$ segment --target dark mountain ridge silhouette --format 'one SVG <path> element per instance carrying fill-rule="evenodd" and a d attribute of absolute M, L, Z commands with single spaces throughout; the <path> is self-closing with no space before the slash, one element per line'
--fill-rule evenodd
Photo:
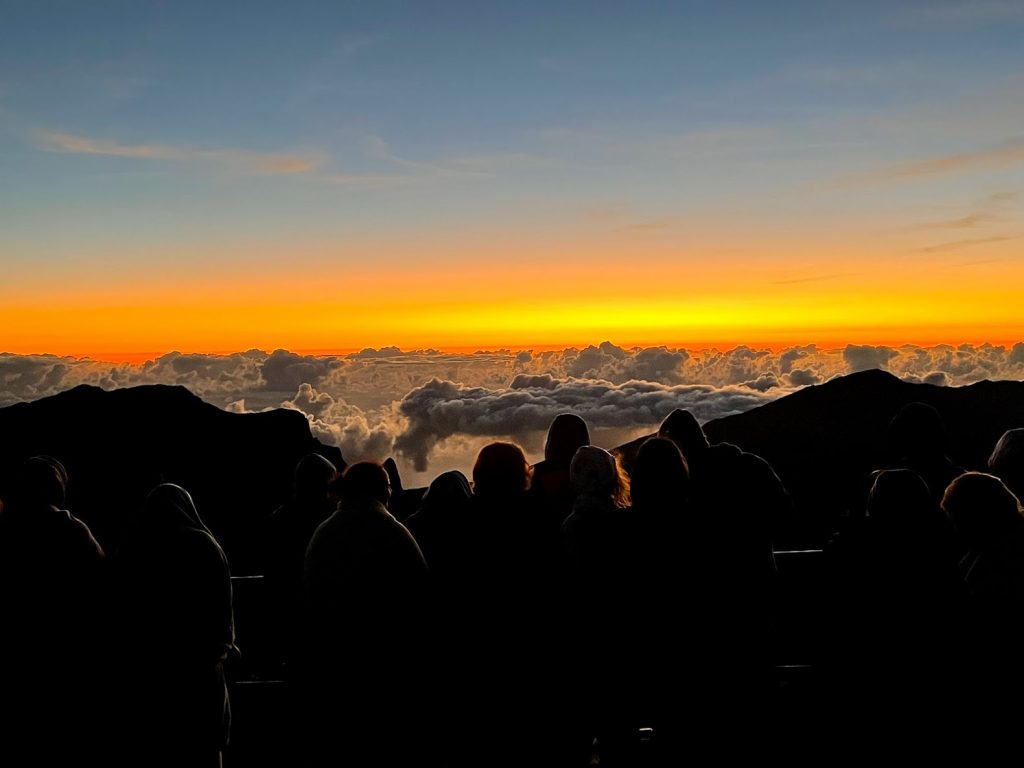
<path fill-rule="evenodd" d="M 790 546 L 818 546 L 830 534 L 841 517 L 862 507 L 866 478 L 872 470 L 893 465 L 899 457 L 890 455 L 885 439 L 890 421 L 902 407 L 914 401 L 934 406 L 943 419 L 947 434 L 946 454 L 961 468 L 983 470 L 994 445 L 1004 431 L 1024 425 L 1024 381 L 984 381 L 959 388 L 907 382 L 879 369 L 845 375 L 817 385 L 810 386 L 746 412 L 713 420 L 703 426 L 711 443 L 728 442 L 768 460 L 794 499 L 798 517 L 795 530 L 790 532 Z M 620 447 L 627 464 L 646 436 Z"/>
<path fill-rule="evenodd" d="M 4 495 L 25 457 L 48 453 L 65 464 L 70 478 L 67 507 L 88 523 L 107 550 L 116 548 L 116 538 L 130 514 L 137 513 L 146 490 L 161 479 L 180 484 L 192 494 L 200 514 L 225 549 L 237 574 L 250 569 L 263 522 L 273 509 L 289 496 L 295 464 L 304 455 L 315 450 L 343 467 L 340 451 L 313 438 L 305 414 L 288 408 L 249 414 L 233 414 L 206 402 L 182 386 L 148 385 L 107 391 L 94 386 L 82 385 L 49 397 L 0 408 L 0 499 Z"/>

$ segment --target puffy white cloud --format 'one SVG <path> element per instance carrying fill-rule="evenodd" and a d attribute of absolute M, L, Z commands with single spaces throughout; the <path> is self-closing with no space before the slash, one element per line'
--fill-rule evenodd
<path fill-rule="evenodd" d="M 295 391 L 303 382 L 316 385 L 329 373 L 340 365 L 340 361 L 334 357 L 303 356 L 281 349 L 277 349 L 263 361 L 260 370 L 266 389 L 273 391 Z"/>
<path fill-rule="evenodd" d="M 512 381 L 509 386 L 510 389 L 529 389 L 533 388 L 548 389 L 554 389 L 559 385 L 559 381 L 550 374 L 531 375 L 523 374 L 518 374 Z"/>
<path fill-rule="evenodd" d="M 783 377 L 792 387 L 799 387 L 817 384 L 822 381 L 822 377 L 813 371 L 801 368 L 791 369 L 791 371 Z"/>
<path fill-rule="evenodd" d="M 895 350 L 887 346 L 853 345 L 847 345 L 843 351 L 843 357 L 847 364 L 850 372 L 855 372 L 873 369 L 887 369 L 890 360 L 900 354 Z"/>
<path fill-rule="evenodd" d="M 793 370 L 793 364 L 816 351 L 815 344 L 802 347 L 794 347 L 783 350 L 779 357 L 779 371 L 784 374 L 789 373 Z"/>
<path fill-rule="evenodd" d="M 399 405 L 399 413 L 409 422 L 395 444 L 396 451 L 411 460 L 418 470 L 425 470 L 431 450 L 440 442 L 454 435 L 474 435 L 522 439 L 530 433 L 543 433 L 558 413 L 575 412 L 594 428 L 653 426 L 659 424 L 674 408 L 687 408 L 701 421 L 747 410 L 774 398 L 745 388 L 733 387 L 720 388 L 704 385 L 667 385 L 636 381 L 617 384 L 606 381 L 567 378 L 535 387 L 523 386 L 525 380 L 519 379 L 520 386 L 495 390 L 436 379 L 408 393 Z"/>
<path fill-rule="evenodd" d="M 756 379 L 742 383 L 742 385 L 751 389 L 762 392 L 766 392 L 770 389 L 780 386 L 780 381 L 773 371 L 759 375 Z"/>
<path fill-rule="evenodd" d="M 298 409 L 307 415 L 314 436 L 322 441 L 339 447 L 345 460 L 351 463 L 360 460 L 382 460 L 391 454 L 396 432 L 395 424 L 389 421 L 387 411 L 367 412 L 325 392 L 319 392 L 308 383 L 303 383 L 298 388 L 296 394 L 292 399 L 282 402 L 282 407 Z"/>
<path fill-rule="evenodd" d="M 1020 342 L 1014 344 L 1011 350 L 1008 361 L 1010 363 L 1024 365 L 1024 343 Z"/>

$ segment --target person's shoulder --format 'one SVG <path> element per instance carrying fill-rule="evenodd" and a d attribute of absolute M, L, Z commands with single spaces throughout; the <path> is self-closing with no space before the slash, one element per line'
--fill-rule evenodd
<path fill-rule="evenodd" d="M 710 445 L 707 450 L 707 458 L 712 461 L 722 461 L 736 459 L 744 453 L 740 447 L 734 444 L 726 442 L 718 442 Z"/>
<path fill-rule="evenodd" d="M 67 517 L 67 522 L 66 526 L 70 533 L 80 547 L 91 556 L 101 559 L 105 558 L 105 553 L 101 546 L 86 523 L 65 510 Z"/>

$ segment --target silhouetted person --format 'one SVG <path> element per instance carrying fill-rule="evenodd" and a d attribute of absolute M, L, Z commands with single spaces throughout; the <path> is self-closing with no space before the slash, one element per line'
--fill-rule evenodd
<path fill-rule="evenodd" d="M 607 560 L 616 556 L 619 550 L 615 540 L 624 519 L 622 510 L 629 506 L 629 481 L 611 453 L 595 446 L 583 446 L 578 449 L 570 466 L 570 478 L 574 494 L 573 511 L 563 524 L 562 529 L 566 548 L 575 576 L 602 578 L 607 569 Z"/>
<path fill-rule="evenodd" d="M 706 459 L 710 444 L 699 423 L 689 410 L 682 409 L 675 409 L 661 424 L 658 431 L 658 436 L 670 440 L 675 443 L 686 459 L 691 472 L 696 471 L 692 467 L 700 464 Z"/>
<path fill-rule="evenodd" d="M 773 548 L 774 538 L 792 522 L 793 508 L 790 496 L 770 465 L 761 457 L 728 443 L 710 444 L 698 422 L 689 412 L 677 408 L 662 424 L 658 433 L 673 440 L 683 453 L 690 472 L 689 527 L 692 561 L 702 563 L 698 572 L 709 620 L 718 636 L 713 649 L 726 667 L 717 682 L 715 691 L 724 702 L 730 695 L 748 704 L 742 716 L 749 728 L 758 727 L 773 680 L 774 599 L 776 572 Z M 738 722 L 742 715 L 733 711 L 733 716 Z"/>
<path fill-rule="evenodd" d="M 769 539 L 792 521 L 792 503 L 786 490 L 768 462 L 755 454 L 751 454 L 730 443 L 710 444 L 702 428 L 692 414 L 684 409 L 676 409 L 660 424 L 658 436 L 672 440 L 684 456 L 690 475 L 690 504 L 702 514 L 713 514 L 715 510 L 727 505 L 726 516 L 735 523 L 734 528 L 739 535 L 747 536 L 756 530 L 759 542 Z"/>
<path fill-rule="evenodd" d="M 0 749 L 3 764 L 37 764 L 65 756 L 89 760 L 91 745 L 89 732 L 99 724 L 94 717 L 105 698 L 100 679 L 99 626 L 103 616 L 100 591 L 104 553 L 86 525 L 63 508 L 68 477 L 63 465 L 53 458 L 39 456 L 25 461 L 0 518 L 0 611 L 3 618 L 0 634 L 0 699 L 3 721 Z"/>
<path fill-rule="evenodd" d="M 683 742 L 700 736 L 686 728 L 686 721 L 705 704 L 705 681 L 697 678 L 708 663 L 704 650 L 706 644 L 705 601 L 694 579 L 701 566 L 693 559 L 699 545 L 688 532 L 689 471 L 685 460 L 673 441 L 655 437 L 642 443 L 631 470 L 628 551 L 629 587 L 632 598 L 624 626 L 632 628 L 621 650 L 632 673 L 627 682 L 631 693 L 623 698 L 634 704 L 628 725 L 632 735 L 641 727 L 654 727 L 658 755 L 666 761 L 683 747 Z"/>
<path fill-rule="evenodd" d="M 295 659 L 295 645 L 302 636 L 305 554 L 315 531 L 334 511 L 338 500 L 329 494 L 329 486 L 338 473 L 334 465 L 320 454 L 311 453 L 301 459 L 295 469 L 292 496 L 287 502 L 274 511 L 267 525 L 265 575 L 269 604 L 267 608 L 270 618 L 266 629 L 273 637 L 273 659 L 284 664 L 285 674 L 292 677 L 288 667 Z"/>
<path fill-rule="evenodd" d="M 562 657 L 565 647 L 560 575 L 561 551 L 560 530 L 530 493 L 531 469 L 520 446 L 498 441 L 481 448 L 473 469 L 473 515 L 478 533 L 476 583 L 479 621 L 469 645 L 476 646 L 469 655 L 482 672 L 473 681 L 470 696 L 480 704 L 472 718 L 472 747 L 477 750 L 470 764 L 515 765 L 564 765 L 565 732 L 561 729 L 569 709 L 567 675 Z"/>
<path fill-rule="evenodd" d="M 448 471 L 433 480 L 424 495 L 417 511 L 408 518 L 406 525 L 418 543 L 428 564 L 434 582 L 462 577 L 465 573 L 467 552 L 474 546 L 470 506 L 473 493 L 468 479 L 460 471 Z"/>
<path fill-rule="evenodd" d="M 426 642 L 423 620 L 427 567 L 420 550 L 409 531 L 389 514 L 390 478 L 379 463 L 362 462 L 347 467 L 341 483 L 339 508 L 315 531 L 305 557 L 305 579 L 312 632 L 309 664 L 311 765 L 324 765 L 346 760 L 355 765 L 404 765 L 431 753 L 426 742 L 430 711 L 423 712 L 424 684 L 420 667 L 409 660 L 408 651 Z"/>
<path fill-rule="evenodd" d="M 626 512 L 630 500 L 628 478 L 612 454 L 598 447 L 584 446 L 578 449 L 570 466 L 570 475 L 575 496 L 572 513 L 563 524 L 562 530 L 569 567 L 568 614 L 571 620 L 569 636 L 570 650 L 562 660 L 571 673 L 573 716 L 563 727 L 574 727 L 579 731 L 580 765 L 587 765 L 592 739 L 598 737 L 601 765 L 630 764 L 630 743 L 636 739 L 635 724 L 631 722 L 627 703 L 630 692 L 626 676 L 633 670 L 622 652 L 624 643 L 634 630 L 627 626 L 630 572 L 622 537 L 627 533 Z"/>
<path fill-rule="evenodd" d="M 1024 497 L 1024 427 L 1006 431 L 997 442 L 988 460 L 988 471 L 1002 480 L 1018 499 Z"/>
<path fill-rule="evenodd" d="M 481 703 L 470 694 L 482 674 L 474 654 L 487 652 L 477 646 L 491 639 L 476 639 L 480 624 L 481 600 L 493 598 L 480 585 L 480 561 L 487 557 L 480 547 L 480 529 L 475 519 L 470 482 L 460 471 L 448 471 L 435 478 L 423 496 L 418 510 L 405 522 L 420 546 L 430 571 L 430 615 L 425 623 L 424 635 L 429 639 L 406 649 L 410 659 L 423 668 L 440 672 L 429 677 L 429 701 L 445 701 L 444 718 L 436 722 L 435 743 L 449 765 L 474 764 L 477 758 L 467 739 L 468 723 L 478 716 Z"/>
<path fill-rule="evenodd" d="M 1022 711 L 1019 697 L 1024 681 L 1024 659 L 1020 651 L 1024 630 L 1024 524 L 1019 501 L 1000 479 L 988 474 L 968 472 L 953 480 L 943 496 L 942 506 L 967 548 L 967 554 L 960 563 L 960 570 L 968 590 L 969 610 L 966 631 L 959 652 L 965 660 L 969 677 L 964 701 L 979 724 L 998 731 L 997 723 L 1018 724 Z"/>
<path fill-rule="evenodd" d="M 952 529 L 922 478 L 909 469 L 876 471 L 864 516 L 856 519 L 830 542 L 827 552 L 833 578 L 829 656 L 830 683 L 835 687 L 836 709 L 847 727 L 859 730 L 869 726 L 868 717 L 887 721 L 907 707 L 933 715 L 952 704 L 960 678 L 956 657 L 959 652 L 956 634 L 961 627 L 962 591 L 956 568 L 955 550 L 951 543 Z"/>
<path fill-rule="evenodd" d="M 531 494 L 543 509 L 557 529 L 571 512 L 574 495 L 570 479 L 570 463 L 578 448 L 591 444 L 587 423 L 580 416 L 570 413 L 565 413 L 555 417 L 548 430 L 543 460 L 534 465 L 531 484 Z"/>
<path fill-rule="evenodd" d="M 889 425 L 886 437 L 891 460 L 889 464 L 890 468 L 907 468 L 913 470 L 924 480 L 936 501 L 941 499 L 944 491 L 951 481 L 964 471 L 947 456 L 947 435 L 941 416 L 935 408 L 925 403 L 915 402 L 906 405 L 895 415 Z"/>
<path fill-rule="evenodd" d="M 116 560 L 125 669 L 123 694 L 126 713 L 122 742 L 131 751 L 126 760 L 129 764 L 166 765 L 218 765 L 230 731 L 230 708 L 223 664 L 235 650 L 230 571 L 224 552 L 201 519 L 188 492 L 175 484 L 160 484 L 150 492 L 133 530 L 128 533 Z"/>

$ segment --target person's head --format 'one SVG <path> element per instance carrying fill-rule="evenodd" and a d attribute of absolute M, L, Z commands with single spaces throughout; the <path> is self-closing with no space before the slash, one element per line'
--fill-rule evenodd
<path fill-rule="evenodd" d="M 932 512 L 938 512 L 926 482 L 916 473 L 907 469 L 892 469 L 876 472 L 868 498 L 866 512 L 868 517 L 876 520 L 883 524 L 907 528 L 927 524 L 933 517 Z"/>
<path fill-rule="evenodd" d="M 571 413 L 565 413 L 555 417 L 549 428 L 545 445 L 545 460 L 553 464 L 567 467 L 572 459 L 578 448 L 590 444 L 589 430 L 585 421 L 580 417 Z"/>
<path fill-rule="evenodd" d="M 574 494 L 578 496 L 592 496 L 604 499 L 610 499 L 618 506 L 624 507 L 629 505 L 629 489 L 628 480 L 614 455 L 603 449 L 593 446 L 582 446 L 577 451 L 570 464 L 570 478 Z"/>
<path fill-rule="evenodd" d="M 709 448 L 709 443 L 703 430 L 692 413 L 684 409 L 675 409 L 662 423 L 659 428 L 658 437 L 669 439 L 675 443 L 687 461 L 699 460 Z"/>
<path fill-rule="evenodd" d="M 344 472 L 340 485 L 340 497 L 343 503 L 349 501 L 370 499 L 378 502 L 386 507 L 390 501 L 391 491 L 391 484 L 387 472 L 379 462 L 362 461 L 351 465 Z"/>
<path fill-rule="evenodd" d="M 530 467 L 522 450 L 518 445 L 506 442 L 494 442 L 483 447 L 478 454 L 473 470 L 473 489 L 475 495 L 493 497 L 518 494 L 528 489 L 530 485 L 531 473 Z"/>
<path fill-rule="evenodd" d="M 472 498 L 472 491 L 469 481 L 462 472 L 453 470 L 441 474 L 432 481 L 422 499 L 423 506 L 435 507 L 440 506 L 466 504 Z"/>
<path fill-rule="evenodd" d="M 685 502 L 689 489 L 689 471 L 685 459 L 674 442 L 665 438 L 655 437 L 644 442 L 638 452 L 631 475 L 631 495 L 635 508 L 654 509 L 661 507 L 679 507 Z"/>
<path fill-rule="evenodd" d="M 1024 492 L 1024 427 L 1006 431 L 997 442 L 987 464 L 989 472 L 1003 480 L 1006 485 L 1020 498 Z"/>
<path fill-rule="evenodd" d="M 329 485 L 336 475 L 337 471 L 333 463 L 318 453 L 310 453 L 303 457 L 297 464 L 294 475 L 294 497 L 302 499 L 313 499 L 326 498 Z"/>
<path fill-rule="evenodd" d="M 162 483 L 153 488 L 146 497 L 144 514 L 140 522 L 144 527 L 151 529 L 184 528 L 193 528 L 209 532 L 199 515 L 191 496 L 184 488 L 172 483 Z"/>
<path fill-rule="evenodd" d="M 1019 501 L 1000 479 L 992 475 L 976 472 L 967 472 L 952 481 L 945 491 L 941 505 L 959 535 L 969 548 L 985 547 L 1019 524 L 1021 513 Z"/>
<path fill-rule="evenodd" d="M 66 471 L 60 462 L 48 456 L 34 456 L 26 461 L 22 466 L 15 495 L 20 504 L 31 507 L 60 507 L 64 504 L 67 479 Z"/>

